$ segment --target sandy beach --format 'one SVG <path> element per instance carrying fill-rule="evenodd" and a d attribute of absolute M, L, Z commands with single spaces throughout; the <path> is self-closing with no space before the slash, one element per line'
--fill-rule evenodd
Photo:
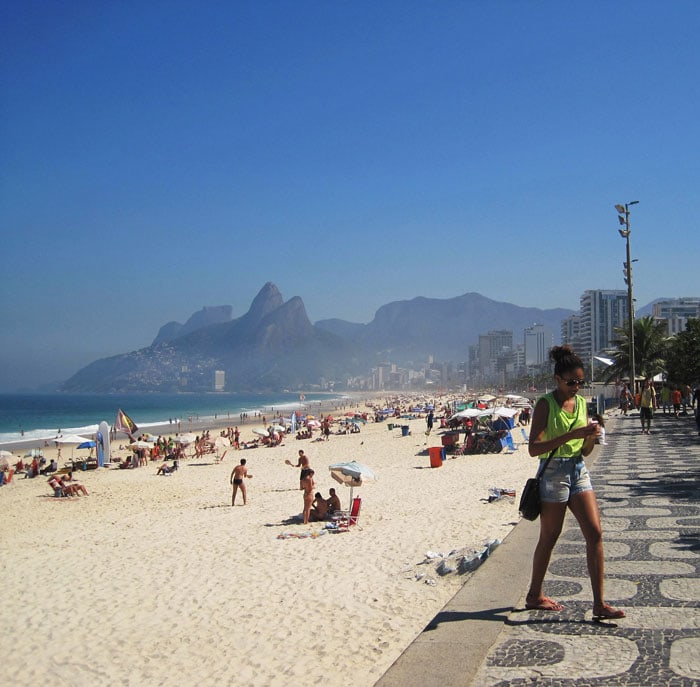
<path fill-rule="evenodd" d="M 321 679 L 327 685 L 372 685 L 468 578 L 470 573 L 438 575 L 439 558 L 426 559 L 426 554 L 481 551 L 489 540 L 505 538 L 518 520 L 517 499 L 504 498 L 488 503 L 490 487 L 519 489 L 536 468 L 516 428 L 517 452 L 449 457 L 440 468 L 431 468 L 426 448 L 440 445 L 440 432 L 425 436 L 425 419 L 400 420 L 411 428 L 408 436 L 384 422 L 363 425 L 359 434 L 333 435 L 325 442 L 286 438 L 281 446 L 228 452 L 219 464 L 212 455 L 185 460 L 172 476 L 156 476 L 157 464 L 133 470 L 104 469 L 75 473 L 91 492 L 88 497 L 54 498 L 45 478 L 22 479 L 0 489 L 3 516 L 0 526 L 1 568 L 6 585 L 0 617 L 8 649 L 2 659 L 8 684 L 97 685 L 305 685 Z M 325 497 L 333 486 L 347 506 L 350 489 L 331 480 L 329 464 L 353 459 L 372 467 L 379 479 L 354 490 L 363 499 L 359 525 L 343 533 L 326 532 L 323 523 L 287 524 L 302 508 L 298 469 L 288 466 L 302 447 L 316 472 L 316 487 Z M 231 507 L 230 472 L 243 456 L 253 477 L 247 481 L 249 505 Z M 241 439 L 253 439 L 252 425 L 246 426 Z"/>

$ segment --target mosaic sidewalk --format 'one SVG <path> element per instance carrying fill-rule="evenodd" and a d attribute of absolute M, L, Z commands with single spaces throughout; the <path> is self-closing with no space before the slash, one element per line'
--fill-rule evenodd
<path fill-rule="evenodd" d="M 524 598 L 508 616 L 503 630 L 470 684 L 506 687 L 537 684 L 564 687 L 656 685 L 687 687 L 700 685 L 700 441 L 692 418 L 655 417 L 651 435 L 642 435 L 637 414 L 615 419 L 614 426 L 591 471 L 599 500 L 603 524 L 606 566 L 606 601 L 627 611 L 626 619 L 595 624 L 591 618 L 592 597 L 586 568 L 584 540 L 573 517 L 567 517 L 564 530 L 553 555 L 545 585 L 545 593 L 567 606 L 563 612 L 524 611 Z"/>

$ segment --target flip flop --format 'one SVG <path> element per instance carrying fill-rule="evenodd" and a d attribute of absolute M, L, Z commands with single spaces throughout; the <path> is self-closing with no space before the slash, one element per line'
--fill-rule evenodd
<path fill-rule="evenodd" d="M 626 617 L 626 615 L 624 611 L 620 609 L 616 609 L 605 603 L 602 608 L 602 612 L 598 613 L 594 612 L 592 617 L 594 621 L 609 620 L 616 619 L 620 619 Z"/>
<path fill-rule="evenodd" d="M 565 607 L 549 597 L 543 597 L 535 602 L 528 602 L 527 599 L 525 607 L 528 610 L 562 611 Z"/>

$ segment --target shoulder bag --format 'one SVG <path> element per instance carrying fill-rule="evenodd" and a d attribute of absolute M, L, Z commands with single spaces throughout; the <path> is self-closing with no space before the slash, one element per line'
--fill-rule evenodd
<path fill-rule="evenodd" d="M 528 520 L 533 521 L 539 517 L 541 509 L 540 488 L 541 476 L 546 469 L 549 462 L 554 455 L 556 449 L 551 452 L 541 468 L 539 468 L 535 477 L 528 479 L 522 492 L 519 504 L 519 510 L 522 517 Z"/>

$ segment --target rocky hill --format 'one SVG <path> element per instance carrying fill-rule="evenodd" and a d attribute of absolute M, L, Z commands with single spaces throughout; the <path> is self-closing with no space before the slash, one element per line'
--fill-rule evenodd
<path fill-rule="evenodd" d="M 205 308 L 192 316 L 185 325 L 170 322 L 162 327 L 152 345 L 143 349 L 96 361 L 82 369 L 62 385 L 63 391 L 86 392 L 202 391 L 213 389 L 215 370 L 225 371 L 225 390 L 277 390 L 283 388 L 299 388 L 325 380 L 343 380 L 351 376 L 368 374 L 372 366 L 387 360 L 400 364 L 425 361 L 430 354 L 437 360 L 458 362 L 466 359 L 469 345 L 477 343 L 479 334 L 498 329 L 513 329 L 515 342 L 521 340 L 524 327 L 539 323 L 551 329 L 557 339 L 561 320 L 570 314 L 571 310 L 525 308 L 492 300 L 473 292 L 450 299 L 431 299 L 420 297 L 381 306 L 369 324 L 358 324 L 330 318 L 313 324 L 309 321 L 303 301 L 297 296 L 285 301 L 275 285 L 268 282 L 254 299 L 248 311 L 239 318 L 231 319 L 231 305 Z"/>

